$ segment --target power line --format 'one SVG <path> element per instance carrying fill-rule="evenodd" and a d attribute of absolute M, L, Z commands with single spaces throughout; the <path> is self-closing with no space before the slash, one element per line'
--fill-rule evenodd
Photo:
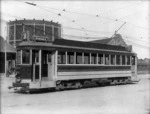
<path fill-rule="evenodd" d="M 142 3 L 141 1 L 139 2 L 135 4 L 135 3 L 124 7 L 118 8 L 108 12 L 104 12 L 101 14 L 107 13 L 107 14 L 111 13 L 124 9 L 138 5 Z"/>
<path fill-rule="evenodd" d="M 139 40 L 139 39 L 125 34 L 122 34 L 127 37 L 125 38 L 130 38 L 137 41 L 142 42 L 148 43 L 148 41 Z M 149 42 L 150 42 L 150 41 L 149 40 Z"/>
<path fill-rule="evenodd" d="M 95 33 L 93 32 L 98 33 L 98 31 L 94 31 L 81 28 L 82 29 L 77 28 L 67 27 L 68 26 L 63 26 L 63 28 L 68 29 L 76 30 L 81 31 L 91 32 Z M 16 17 L 20 19 L 24 19 L 24 18 L 16 16 L 6 13 L 3 12 L 3 14 L 6 14 L 11 17 L 16 18 Z M 7 20 L 7 22 L 8 22 L 8 21 Z"/>
<path fill-rule="evenodd" d="M 67 10 L 62 10 L 65 12 L 77 14 L 83 15 L 90 16 L 98 18 L 98 17 L 109 20 L 116 22 L 120 22 L 118 21 L 123 22 L 125 21 L 119 20 L 122 18 L 114 19 L 110 18 L 101 16 L 102 15 L 97 15 L 96 13 L 96 15 L 84 13 L 76 12 L 71 11 Z M 128 24 L 142 29 L 149 30 L 148 28 L 143 27 L 133 24 L 129 22 L 125 22 Z M 140 4 L 141 4 L 141 2 L 139 3 L 133 4 L 129 6 L 126 6 L 122 8 L 116 9 L 117 11 L 121 9 L 122 9 L 133 6 Z M 63 11 L 56 8 L 54 8 L 48 7 L 50 8 L 58 11 Z M 102 14 L 103 14 L 103 13 L 102 12 Z"/>
<path fill-rule="evenodd" d="M 112 34 L 114 32 L 108 32 L 104 31 L 106 32 L 102 31 L 95 31 L 84 29 L 73 28 L 65 26 L 62 27 L 65 29 L 70 29 L 80 31 L 92 32 L 93 33 L 100 34 L 98 33 L 105 34 Z M 22 17 L 14 16 L 14 15 L 2 12 L 4 14 L 8 14 L 6 15 L 10 16 L 14 18 L 16 17 L 22 19 L 24 19 Z M 126 36 L 130 38 L 132 38 L 139 41 L 146 42 L 148 41 L 146 41 L 140 40 L 136 38 L 132 37 L 128 35 L 124 34 Z M 3 20 L 1 18 L 2 21 L 6 23 L 7 22 L 9 21 Z"/>
<path fill-rule="evenodd" d="M 125 40 L 132 43 L 132 44 L 142 48 L 150 48 L 149 46 L 147 46 L 141 45 L 129 40 L 125 39 L 123 40 Z"/>

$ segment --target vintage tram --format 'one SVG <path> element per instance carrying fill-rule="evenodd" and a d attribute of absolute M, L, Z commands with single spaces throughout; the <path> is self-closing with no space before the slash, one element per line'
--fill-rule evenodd
<path fill-rule="evenodd" d="M 62 90 L 66 88 L 82 88 L 85 84 L 95 82 L 101 84 L 107 82 L 114 85 L 121 84 L 125 84 L 130 83 L 137 80 L 137 55 L 126 48 L 121 46 L 117 46 L 102 44 L 87 42 L 77 41 L 62 39 L 56 39 L 53 41 L 49 41 L 46 39 L 35 38 L 35 40 L 29 41 L 25 41 L 21 43 L 17 46 L 17 50 L 16 79 L 14 83 L 13 81 L 12 87 L 16 88 L 20 88 L 27 92 L 33 89 L 46 88 L 53 88 L 56 90 Z"/>

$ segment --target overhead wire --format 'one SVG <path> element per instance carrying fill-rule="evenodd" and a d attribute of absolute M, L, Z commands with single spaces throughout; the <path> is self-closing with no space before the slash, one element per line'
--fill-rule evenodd
<path fill-rule="evenodd" d="M 107 12 L 100 13 L 103 14 L 107 13 L 107 14 L 116 12 L 117 11 L 131 7 L 134 8 L 132 7 L 138 5 L 142 3 L 142 1 L 137 2 L 139 3 L 134 3 L 130 5 L 129 5 L 119 8 L 114 9 Z"/>
<path fill-rule="evenodd" d="M 71 27 L 63 26 L 63 28 L 75 30 L 82 31 L 90 32 L 97 33 L 100 31 L 86 30 L 88 29 L 75 28 Z M 22 17 L 16 16 L 6 13 L 3 12 L 3 14 L 9 14 L 7 16 L 13 17 L 13 18 L 26 19 Z M 7 22 L 8 22 L 8 21 L 7 20 Z"/>
<path fill-rule="evenodd" d="M 92 16 L 90 14 L 85 14 L 85 13 L 72 12 L 72 13 L 76 13 L 76 14 L 84 14 L 84 15 Z M 132 24 L 132 23 L 128 23 L 131 24 L 131 25 L 136 26 L 136 25 Z M 139 28 L 143 28 L 143 27 L 137 26 L 137 27 L 139 27 Z M 96 15 L 96 17 L 99 17 L 99 15 Z M 56 14 L 55 12 L 54 14 Z M 83 30 L 84 32 L 85 30 Z M 92 15 L 95 16 L 95 15 Z M 49 10 L 48 10 L 49 11 Z M 145 29 L 145 28 L 144 28 Z M 147 29 L 147 28 L 146 29 Z M 77 30 L 77 29 L 76 29 Z M 78 30 L 79 30 L 79 29 Z M 82 30 L 82 29 L 81 29 Z"/>
<path fill-rule="evenodd" d="M 99 17 L 105 19 L 110 20 L 114 22 L 125 22 L 120 19 L 116 19 L 100 16 L 102 15 L 94 14 L 96 15 L 84 13 L 77 12 L 66 10 L 64 11 L 67 12 L 77 14 L 89 16 L 95 17 Z M 128 6 L 122 7 L 124 8 L 119 8 L 112 11 L 118 10 L 116 11 L 123 9 L 133 6 L 135 6 L 142 3 L 142 2 L 134 4 Z M 126 21 L 127 24 L 137 27 L 142 29 L 149 30 L 148 28 L 142 27 L 131 23 Z M 49 7 L 52 9 L 60 11 L 60 10 L 56 8 L 53 8 Z M 61 9 L 61 11 L 62 11 L 62 10 Z M 103 13 L 102 12 L 102 14 L 103 14 Z M 132 16 L 132 15 L 131 14 L 131 16 Z"/>
<path fill-rule="evenodd" d="M 63 16 L 60 14 L 54 13 L 53 11 L 53 14 L 57 15 L 57 16 L 65 19 L 69 21 L 70 23 L 70 21 L 74 24 L 75 24 L 81 28 L 82 29 L 84 29 L 84 27 L 82 27 L 77 23 L 75 23 L 75 21 Z M 30 5 L 36 6 L 37 7 L 48 12 L 52 13 L 52 12 L 44 8 L 41 8 L 39 5 L 31 3 L 25 2 L 26 3 Z M 87 34 L 87 33 L 86 32 L 86 34 Z"/>
<path fill-rule="evenodd" d="M 141 45 L 136 43 L 135 42 L 124 39 L 125 40 L 132 43 L 132 45 L 142 48 L 150 49 L 150 47 L 148 46 Z"/>
<path fill-rule="evenodd" d="M 94 37 L 83 37 L 70 35 L 71 38 L 71 36 L 77 38 L 81 38 L 84 39 L 82 38 L 89 39 L 99 39 L 99 36 L 98 38 Z M 79 30 L 80 31 L 82 29 L 78 29 L 66 27 L 66 28 L 70 29 Z M 136 39 L 138 41 L 147 42 L 145 41 L 139 40 L 135 38 L 133 39 Z M 97 31 L 87 31 L 88 32 L 99 32 Z M 6 20 L 1 19 L 2 21 L 7 22 Z M 108 32 L 105 34 L 110 34 Z M 132 38 L 134 37 L 128 36 L 131 38 Z M 38 30 L 40 31 L 40 29 L 35 29 Z M 11 15 L 10 15 L 8 16 L 13 16 Z M 86 30 L 84 30 L 82 31 L 86 31 Z M 134 42 L 130 41 L 131 42 L 133 43 Z M 125 40 L 127 40 L 126 38 Z M 136 45 L 138 45 L 137 43 Z M 51 33 L 51 35 L 52 35 L 52 34 Z M 65 34 L 64 33 L 64 35 L 65 35 Z M 126 34 L 126 36 L 127 36 L 127 35 Z M 128 39 L 128 41 L 129 41 L 129 40 Z"/>

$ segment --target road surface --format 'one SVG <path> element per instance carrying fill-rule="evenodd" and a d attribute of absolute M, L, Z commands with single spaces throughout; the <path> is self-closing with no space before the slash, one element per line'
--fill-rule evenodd
<path fill-rule="evenodd" d="M 15 93 L 13 89 L 8 91 L 7 87 L 11 84 L 12 78 L 3 78 L 1 81 L 1 114 L 150 114 L 150 75 L 146 74 L 148 75 L 138 75 L 141 80 L 139 83 L 135 84 L 112 86 L 99 87 L 82 89 L 74 90 L 69 90 L 57 92 L 38 93 L 34 94 L 29 94 Z"/>

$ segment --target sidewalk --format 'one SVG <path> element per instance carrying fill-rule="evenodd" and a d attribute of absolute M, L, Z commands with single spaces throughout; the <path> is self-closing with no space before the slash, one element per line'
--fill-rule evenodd
<path fill-rule="evenodd" d="M 8 77 L 7 78 L 5 74 L 1 74 L 0 77 L 0 84 L 1 92 L 3 92 L 9 89 L 7 88 L 12 85 L 12 82 L 16 79 L 12 76 Z"/>

